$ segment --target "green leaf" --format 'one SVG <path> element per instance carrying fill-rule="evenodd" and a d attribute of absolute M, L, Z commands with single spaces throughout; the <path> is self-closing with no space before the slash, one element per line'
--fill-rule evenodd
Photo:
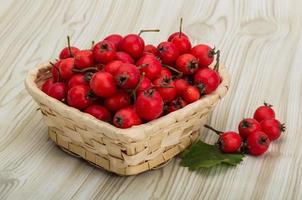
<path fill-rule="evenodd" d="M 217 165 L 224 164 L 235 166 L 236 165 L 242 161 L 244 156 L 243 154 L 229 154 L 223 153 L 214 145 L 207 144 L 199 140 L 195 143 L 188 149 L 184 151 L 181 155 L 182 160 L 180 164 L 186 167 L 189 167 L 189 170 L 196 170 L 202 168 L 210 168 Z"/>

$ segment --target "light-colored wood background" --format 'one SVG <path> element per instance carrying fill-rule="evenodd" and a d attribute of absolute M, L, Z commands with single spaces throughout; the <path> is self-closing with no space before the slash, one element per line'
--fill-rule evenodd
<path fill-rule="evenodd" d="M 302 36 L 301 32 L 302 4 L 299 0 L 286 1 L 282 0 L 241 0 L 214 0 L 169 0 L 128 1 L 124 0 L 114 1 L 58 1 L 40 0 L 36 1 L 0 0 L 0 161 L 0 199 L 87 199 L 91 198 L 104 199 L 272 199 L 302 199 L 302 131 Z M 265 100 L 273 104 L 279 118 L 287 124 L 287 130 L 282 139 L 272 144 L 268 153 L 258 158 L 248 157 L 237 167 L 216 167 L 212 169 L 190 172 L 185 168 L 179 166 L 179 160 L 175 159 L 165 168 L 130 177 L 118 177 L 97 169 L 82 161 L 68 155 L 57 148 L 47 137 L 47 127 L 43 124 L 40 112 L 36 111 L 37 106 L 25 90 L 23 82 L 27 72 L 41 62 L 56 58 L 60 49 L 66 44 L 65 38 L 68 33 L 72 38 L 72 43 L 83 48 L 90 46 L 92 40 L 99 40 L 109 33 L 136 33 L 143 28 L 160 28 L 162 32 L 142 35 L 147 42 L 156 44 L 167 38 L 168 34 L 177 30 L 180 16 L 184 17 L 184 30 L 192 39 L 193 43 L 206 43 L 215 44 L 222 52 L 222 56 L 232 75 L 232 86 L 230 92 L 219 105 L 209 120 L 210 124 L 220 129 L 236 129 L 238 123 L 241 118 L 251 116 L 254 109 Z M 217 138 L 213 134 L 206 132 L 201 138 L 208 142 L 214 142 Z"/>

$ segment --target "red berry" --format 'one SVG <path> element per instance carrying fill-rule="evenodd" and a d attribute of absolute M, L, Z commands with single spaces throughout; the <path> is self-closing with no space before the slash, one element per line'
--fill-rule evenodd
<path fill-rule="evenodd" d="M 265 119 L 261 121 L 260 125 L 263 132 L 269 137 L 270 141 L 272 141 L 278 139 L 280 137 L 281 133 L 285 131 L 285 125 L 280 123 L 277 119 Z"/>
<path fill-rule="evenodd" d="M 90 86 L 93 92 L 97 95 L 101 97 L 109 97 L 115 94 L 117 90 L 113 76 L 110 73 L 106 72 L 98 72 L 93 75 L 91 80 L 90 82 Z"/>
<path fill-rule="evenodd" d="M 163 78 L 172 78 L 172 74 L 170 70 L 166 68 L 163 67 L 160 73 L 160 77 Z"/>
<path fill-rule="evenodd" d="M 93 116 L 98 119 L 103 121 L 110 122 L 111 120 L 111 114 L 105 107 L 95 104 L 93 105 L 91 105 L 84 110 L 84 112 L 85 112 Z"/>
<path fill-rule="evenodd" d="M 172 80 L 169 78 L 158 78 L 153 81 L 154 86 L 155 86 L 157 91 L 158 91 L 162 98 L 165 102 L 169 102 L 173 100 L 177 95 L 177 91 Z"/>
<path fill-rule="evenodd" d="M 168 105 L 168 110 L 169 114 L 171 112 L 173 112 L 182 108 L 186 106 L 187 104 L 181 97 L 177 97 L 177 98 L 170 102 L 169 107 Z"/>
<path fill-rule="evenodd" d="M 113 75 L 114 76 L 116 72 L 123 63 L 122 61 L 116 60 L 114 61 L 113 61 L 105 65 L 104 70 L 109 73 Z"/>
<path fill-rule="evenodd" d="M 54 80 L 59 81 L 59 79 L 67 80 L 71 78 L 74 74 L 72 70 L 74 66 L 74 58 L 68 58 L 66 59 L 60 60 L 60 61 L 56 63 L 52 69 L 52 72 Z"/>
<path fill-rule="evenodd" d="M 247 139 L 246 143 L 246 147 L 249 154 L 256 156 L 260 155 L 267 151 L 269 147 L 270 143 L 270 139 L 268 137 L 265 133 L 260 131 L 256 131 L 256 132 L 251 133 Z"/>
<path fill-rule="evenodd" d="M 105 64 L 110 62 L 114 60 L 116 56 L 115 45 L 111 42 L 107 40 L 105 40 L 96 44 L 93 49 L 93 56 L 95 61 L 100 63 L 104 63 Z"/>
<path fill-rule="evenodd" d="M 176 32 L 172 34 L 168 37 L 168 41 L 171 42 L 175 37 L 179 37 L 180 36 L 180 32 Z M 182 32 L 181 34 L 181 38 L 182 37 L 189 39 L 187 35 Z"/>
<path fill-rule="evenodd" d="M 257 131 L 261 131 L 261 128 L 259 122 L 254 119 L 250 118 L 245 118 L 247 119 L 243 119 L 240 123 L 238 127 L 239 132 L 240 136 L 244 139 L 247 139 L 249 135 L 253 132 Z"/>
<path fill-rule="evenodd" d="M 152 83 L 151 80 L 145 77 L 144 76 L 141 82 L 136 91 L 136 95 L 138 96 L 138 95 L 146 90 L 150 89 L 152 87 Z"/>
<path fill-rule="evenodd" d="M 200 45 L 197 45 L 191 49 L 191 54 L 195 56 L 198 60 L 199 62 L 199 66 L 200 68 L 207 67 L 213 62 L 215 53 L 214 49 L 208 46 L 209 45 L 202 44 L 198 44 Z"/>
<path fill-rule="evenodd" d="M 62 59 L 70 58 L 74 56 L 78 51 L 81 51 L 76 47 L 71 46 L 70 49 L 67 47 L 66 47 L 63 49 L 62 50 L 60 53 L 59 58 Z"/>
<path fill-rule="evenodd" d="M 116 52 L 116 58 L 114 59 L 122 61 L 123 63 L 127 63 L 134 64 L 134 61 L 132 57 L 128 54 L 124 52 Z"/>
<path fill-rule="evenodd" d="M 179 56 L 176 61 L 176 68 L 181 72 L 186 75 L 193 74 L 198 68 L 198 60 L 191 54 L 184 54 L 180 56 Z"/>
<path fill-rule="evenodd" d="M 152 54 L 157 57 L 158 55 L 159 57 L 159 53 L 157 49 L 154 45 L 148 44 L 150 45 L 146 45 L 144 49 L 144 55 L 151 54 Z"/>
<path fill-rule="evenodd" d="M 136 111 L 141 118 L 147 121 L 150 121 L 157 118 L 162 114 L 164 105 L 163 100 L 159 93 L 155 90 L 153 89 L 149 89 L 140 94 L 137 99 L 135 103 L 135 107 Z"/>
<path fill-rule="evenodd" d="M 120 41 L 124 38 L 120 35 L 118 34 L 112 34 L 108 36 L 103 40 L 111 41 L 110 42 L 114 44 L 116 50 L 118 49 Z"/>
<path fill-rule="evenodd" d="M 84 109 L 90 105 L 92 104 L 91 95 L 90 91 L 88 86 L 84 85 L 76 85 L 69 90 L 67 96 L 67 101 L 68 105 L 74 107 L 78 109 Z"/>
<path fill-rule="evenodd" d="M 119 48 L 120 50 L 125 52 L 127 53 L 135 59 L 137 59 L 142 56 L 144 49 L 144 41 L 139 35 L 135 34 L 130 34 L 126 36 L 125 36 L 121 42 L 120 41 Z"/>
<path fill-rule="evenodd" d="M 238 152 L 241 146 L 242 141 L 241 138 L 238 133 L 231 131 L 227 131 L 229 132 L 224 132 L 220 134 L 218 141 L 219 148 L 222 152 L 227 153 L 234 153 Z"/>
<path fill-rule="evenodd" d="M 70 89 L 75 86 L 78 85 L 87 85 L 87 87 L 89 82 L 91 79 L 92 75 L 93 74 L 89 72 L 85 74 L 76 74 L 71 77 L 70 80 L 69 80 L 67 85 L 68 89 Z"/>
<path fill-rule="evenodd" d="M 132 126 L 141 124 L 142 123 L 141 120 L 133 107 L 132 106 L 130 107 L 123 108 L 117 112 L 116 113 L 114 116 L 113 120 L 113 124 L 117 127 L 122 128 L 128 128 Z"/>
<path fill-rule="evenodd" d="M 221 81 L 219 74 L 214 70 L 207 68 L 198 69 L 194 76 L 194 81 L 195 83 L 198 87 L 202 95 L 203 94 L 209 94 L 216 90 L 216 89 L 219 85 Z"/>
<path fill-rule="evenodd" d="M 119 91 L 121 92 L 118 92 L 112 96 L 105 99 L 104 104 L 109 110 L 114 112 L 130 105 L 131 101 L 129 94 L 125 93 L 127 92 Z"/>
<path fill-rule="evenodd" d="M 44 93 L 48 94 L 50 88 L 54 83 L 54 82 L 52 78 L 50 78 L 46 80 L 43 84 L 41 88 L 41 89 Z"/>
<path fill-rule="evenodd" d="M 182 36 L 181 37 L 177 36 L 175 37 L 170 41 L 177 47 L 177 48 L 179 52 L 179 54 L 191 53 L 190 52 L 191 48 L 191 44 L 190 40 L 186 37 Z"/>
<path fill-rule="evenodd" d="M 63 101 L 65 99 L 66 93 L 66 87 L 65 83 L 59 82 L 55 82 L 57 83 L 53 83 L 50 87 L 48 91 L 48 95 L 60 101 Z"/>
<path fill-rule="evenodd" d="M 157 48 L 159 52 L 160 60 L 161 58 L 162 63 L 167 64 L 174 64 L 174 63 L 179 56 L 179 53 L 177 48 L 173 43 L 169 42 L 163 42 L 159 44 Z"/>
<path fill-rule="evenodd" d="M 198 88 L 194 86 L 189 85 L 186 89 L 186 90 L 183 91 L 182 95 L 181 95 L 184 100 L 189 103 L 191 103 L 195 101 L 199 100 L 200 96 L 200 94 Z"/>
<path fill-rule="evenodd" d="M 140 71 L 145 73 L 145 76 L 151 80 L 153 80 L 160 77 L 160 75 L 162 68 L 161 64 L 154 55 L 150 54 L 142 57 L 137 61 L 136 65 L 140 67 Z"/>
<path fill-rule="evenodd" d="M 187 81 L 183 79 L 178 79 L 174 80 L 174 85 L 177 91 L 177 94 L 180 95 L 184 92 L 182 91 L 185 91 L 189 85 Z"/>
<path fill-rule="evenodd" d="M 254 114 L 254 119 L 255 119 L 259 122 L 260 122 L 265 119 L 270 119 L 275 118 L 275 113 L 273 109 L 272 110 L 272 105 L 270 105 L 266 103 L 264 103 L 264 106 L 261 106 L 257 108 Z"/>
<path fill-rule="evenodd" d="M 93 66 L 94 62 L 93 56 L 93 52 L 90 50 L 82 50 L 76 53 L 74 59 L 75 57 L 74 63 L 75 67 L 81 69 Z"/>
<path fill-rule="evenodd" d="M 135 88 L 138 83 L 140 78 L 140 74 L 139 70 L 135 65 L 126 63 L 123 63 L 116 72 L 114 77 L 117 85 L 122 88 L 124 89 L 128 89 Z"/>

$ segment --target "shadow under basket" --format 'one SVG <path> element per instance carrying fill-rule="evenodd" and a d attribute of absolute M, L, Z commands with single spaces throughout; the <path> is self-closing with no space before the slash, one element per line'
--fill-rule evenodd
<path fill-rule="evenodd" d="M 84 159 L 96 166 L 120 175 L 134 175 L 149 170 L 157 168 L 166 163 L 189 146 L 198 139 L 209 114 L 228 90 L 230 79 L 229 75 L 223 64 L 220 64 L 219 71 L 222 81 L 218 88 L 214 92 L 209 95 L 204 96 L 199 100 L 181 109 L 164 116 L 160 118 L 144 124 L 126 129 L 120 129 L 108 123 L 99 120 L 88 114 L 84 113 L 77 109 L 71 107 L 45 94 L 40 89 L 45 80 L 51 77 L 51 67 L 48 63 L 41 65 L 29 72 L 25 82 L 26 88 L 30 94 L 39 105 L 44 121 L 49 128 L 49 137 L 59 146 L 64 150 L 76 156 Z"/>

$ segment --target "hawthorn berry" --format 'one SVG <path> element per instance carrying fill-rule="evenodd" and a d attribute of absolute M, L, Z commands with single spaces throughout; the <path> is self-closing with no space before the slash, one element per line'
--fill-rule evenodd
<path fill-rule="evenodd" d="M 280 123 L 277 119 L 265 119 L 261 121 L 260 125 L 263 132 L 267 135 L 271 142 L 272 141 L 278 139 L 280 137 L 281 133 L 285 131 L 285 125 Z"/>
<path fill-rule="evenodd" d="M 141 124 L 142 122 L 140 118 L 133 107 L 131 106 L 129 107 L 123 108 L 116 112 L 113 119 L 113 123 L 116 127 L 121 128 L 128 128 L 132 126 Z"/>

